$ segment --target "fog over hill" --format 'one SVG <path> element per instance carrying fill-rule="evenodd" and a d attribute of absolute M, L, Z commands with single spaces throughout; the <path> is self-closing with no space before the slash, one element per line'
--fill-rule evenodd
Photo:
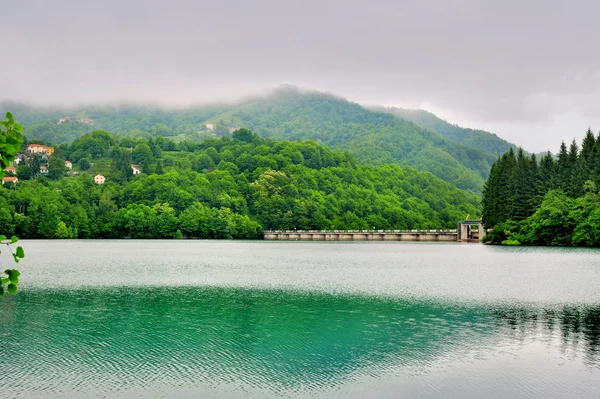
<path fill-rule="evenodd" d="M 57 144 L 72 141 L 83 134 L 100 129 L 122 136 L 145 137 L 159 136 L 170 137 L 178 141 L 197 141 L 206 137 L 225 136 L 235 129 L 245 127 L 263 136 L 282 140 L 313 139 L 329 146 L 347 151 L 356 157 L 359 162 L 377 165 L 391 163 L 410 166 L 428 171 L 460 188 L 479 192 L 494 159 L 511 145 L 491 133 L 459 129 L 458 133 L 447 134 L 448 124 L 431 114 L 429 119 L 438 122 L 428 124 L 426 119 L 412 118 L 387 109 L 372 110 L 334 95 L 288 86 L 282 86 L 264 95 L 252 97 L 231 104 L 221 103 L 183 108 L 165 108 L 154 105 L 114 104 L 42 108 L 14 103 L 0 103 L 0 111 L 11 110 L 25 126 L 25 135 L 31 139 L 40 139 Z"/>
<path fill-rule="evenodd" d="M 173 106 L 212 102 L 215 98 L 232 100 L 287 82 L 339 94 L 363 104 L 380 104 L 425 109 L 456 124 L 490 131 L 533 152 L 557 148 L 562 140 L 569 142 L 590 127 L 600 126 L 597 105 L 600 99 L 600 57 L 595 50 L 600 34 L 596 21 L 600 8 L 598 1 L 580 0 L 569 2 L 550 0 L 487 2 L 464 0 L 453 2 L 435 0 L 399 1 L 378 0 L 368 3 L 350 0 L 306 1 L 295 3 L 270 0 L 209 2 L 186 0 L 173 1 L 143 0 L 88 2 L 31 0 L 8 2 L 2 9 L 0 45 L 9 52 L 4 57 L 0 100 L 15 100 L 44 105 L 129 101 L 153 102 Z"/>

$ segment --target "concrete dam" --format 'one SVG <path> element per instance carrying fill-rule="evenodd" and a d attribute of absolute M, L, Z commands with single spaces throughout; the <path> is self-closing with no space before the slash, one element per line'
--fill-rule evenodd
<path fill-rule="evenodd" d="M 270 230 L 264 231 L 264 240 L 281 240 L 324 241 L 416 241 L 449 242 L 481 242 L 486 233 L 480 220 L 467 220 L 458 223 L 457 229 L 400 230 L 380 230 L 376 229 L 372 230 Z"/>

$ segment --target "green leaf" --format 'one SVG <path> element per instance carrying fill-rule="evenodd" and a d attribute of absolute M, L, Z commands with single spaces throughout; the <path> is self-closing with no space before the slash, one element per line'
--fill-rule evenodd
<path fill-rule="evenodd" d="M 16 285 L 12 284 L 9 284 L 7 287 L 8 293 L 11 294 L 16 294 L 18 289 Z"/>
<path fill-rule="evenodd" d="M 19 245 L 16 249 L 16 256 L 20 258 L 24 258 L 25 255 L 24 252 L 23 248 L 20 246 Z"/>
<path fill-rule="evenodd" d="M 1 299 L 4 295 L 4 287 L 2 286 L 0 286 L 0 297 Z"/>
<path fill-rule="evenodd" d="M 3 241 L 7 239 L 8 238 L 4 235 L 0 235 L 0 241 Z"/>
<path fill-rule="evenodd" d="M 11 276 L 13 276 L 13 275 L 17 277 L 18 277 L 20 276 L 20 272 L 16 269 L 12 269 L 10 273 Z"/>
<path fill-rule="evenodd" d="M 12 274 L 9 278 L 10 282 L 15 285 L 19 284 L 19 277 L 17 276 L 12 276 Z"/>
<path fill-rule="evenodd" d="M 16 254 L 12 254 L 13 258 L 15 262 L 15 263 L 19 263 L 19 259 Z"/>
<path fill-rule="evenodd" d="M 11 238 L 11 244 L 13 244 L 17 242 L 18 241 L 18 237 L 17 237 L 13 235 Z"/>
<path fill-rule="evenodd" d="M 6 284 L 10 282 L 9 278 L 0 278 L 0 282 L 2 286 L 3 285 Z"/>

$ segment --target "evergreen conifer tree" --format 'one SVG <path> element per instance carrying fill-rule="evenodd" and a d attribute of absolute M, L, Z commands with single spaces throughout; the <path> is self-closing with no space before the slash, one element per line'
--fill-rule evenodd
<path fill-rule="evenodd" d="M 163 165 L 163 164 L 162 160 L 158 160 L 157 163 L 155 173 L 158 174 L 164 174 Z"/>

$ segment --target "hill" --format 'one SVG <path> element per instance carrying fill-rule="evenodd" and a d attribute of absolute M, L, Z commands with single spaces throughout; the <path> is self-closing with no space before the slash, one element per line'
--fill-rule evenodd
<path fill-rule="evenodd" d="M 395 165 L 360 165 L 347 153 L 330 149 L 311 140 L 294 142 L 262 138 L 243 128 L 229 137 L 177 144 L 167 139 L 123 139 L 98 131 L 75 140 L 72 145 L 61 145 L 48 160 L 50 174 L 41 177 L 38 172 L 43 159 L 32 157 L 17 167 L 18 184 L 7 183 L 0 188 L 0 223 L 7 234 L 15 234 L 23 238 L 168 238 L 180 236 L 199 238 L 257 238 L 263 228 L 297 229 L 365 229 L 374 227 L 385 229 L 452 228 L 467 214 L 479 214 L 479 197 L 459 189 L 429 173 Z M 95 184 L 92 176 L 100 173 L 106 177 L 105 184 Z M 73 162 L 72 176 L 66 176 L 65 158 Z M 131 163 L 136 163 L 143 172 L 133 176 Z"/>
<path fill-rule="evenodd" d="M 450 123 L 425 110 L 415 109 L 407 109 L 395 107 L 369 106 L 369 109 L 380 112 L 386 112 L 405 120 L 410 121 L 430 131 L 437 133 L 448 140 L 478 149 L 495 158 L 503 154 L 512 147 L 516 149 L 517 146 L 499 137 L 495 134 L 485 131 L 476 129 L 464 128 Z"/>
<path fill-rule="evenodd" d="M 55 107 L 41 108 L 19 103 L 0 102 L 0 111 L 2 115 L 7 111 L 12 112 L 24 126 L 24 135 L 30 139 L 37 139 L 56 144 L 71 143 L 77 138 L 96 130 L 104 130 L 116 135 L 148 138 L 155 136 L 171 137 L 180 140 L 188 139 L 198 140 L 205 136 L 210 135 L 205 126 L 206 120 L 235 106 L 216 104 L 183 109 L 169 109 L 157 106 L 125 104 L 113 105 L 84 105 L 73 107 Z"/>
<path fill-rule="evenodd" d="M 471 140 L 456 134 L 434 132 L 408 120 L 392 115 L 389 111 L 379 112 L 367 109 L 358 104 L 325 93 L 301 91 L 295 88 L 285 87 L 274 91 L 268 96 L 249 99 L 239 104 L 207 106 L 176 110 L 128 105 L 83 107 L 67 109 L 40 109 L 14 104 L 0 104 L 0 110 L 9 109 L 25 124 L 25 137 L 41 139 L 53 143 L 69 143 L 83 134 L 102 129 L 118 135 L 148 138 L 155 136 L 171 137 L 176 141 L 197 141 L 207 137 L 228 136 L 233 129 L 243 127 L 253 130 L 263 137 L 291 140 L 311 138 L 328 146 L 350 152 L 359 162 L 377 165 L 392 163 L 428 171 L 460 188 L 479 193 L 496 156 L 494 152 L 481 144 L 485 139 Z M 71 118 L 60 122 L 66 115 Z"/>
<path fill-rule="evenodd" d="M 495 158 L 480 150 L 448 140 L 411 122 L 393 116 L 387 113 L 371 111 L 359 105 L 324 93 L 306 92 L 291 88 L 279 89 L 270 96 L 252 101 L 211 118 L 211 123 L 222 123 L 229 126 L 244 126 L 266 137 L 291 140 L 312 138 L 329 146 L 347 151 L 355 156 L 359 161 L 377 165 L 392 163 L 411 166 L 431 173 L 461 188 L 479 192 L 491 165 Z"/>

